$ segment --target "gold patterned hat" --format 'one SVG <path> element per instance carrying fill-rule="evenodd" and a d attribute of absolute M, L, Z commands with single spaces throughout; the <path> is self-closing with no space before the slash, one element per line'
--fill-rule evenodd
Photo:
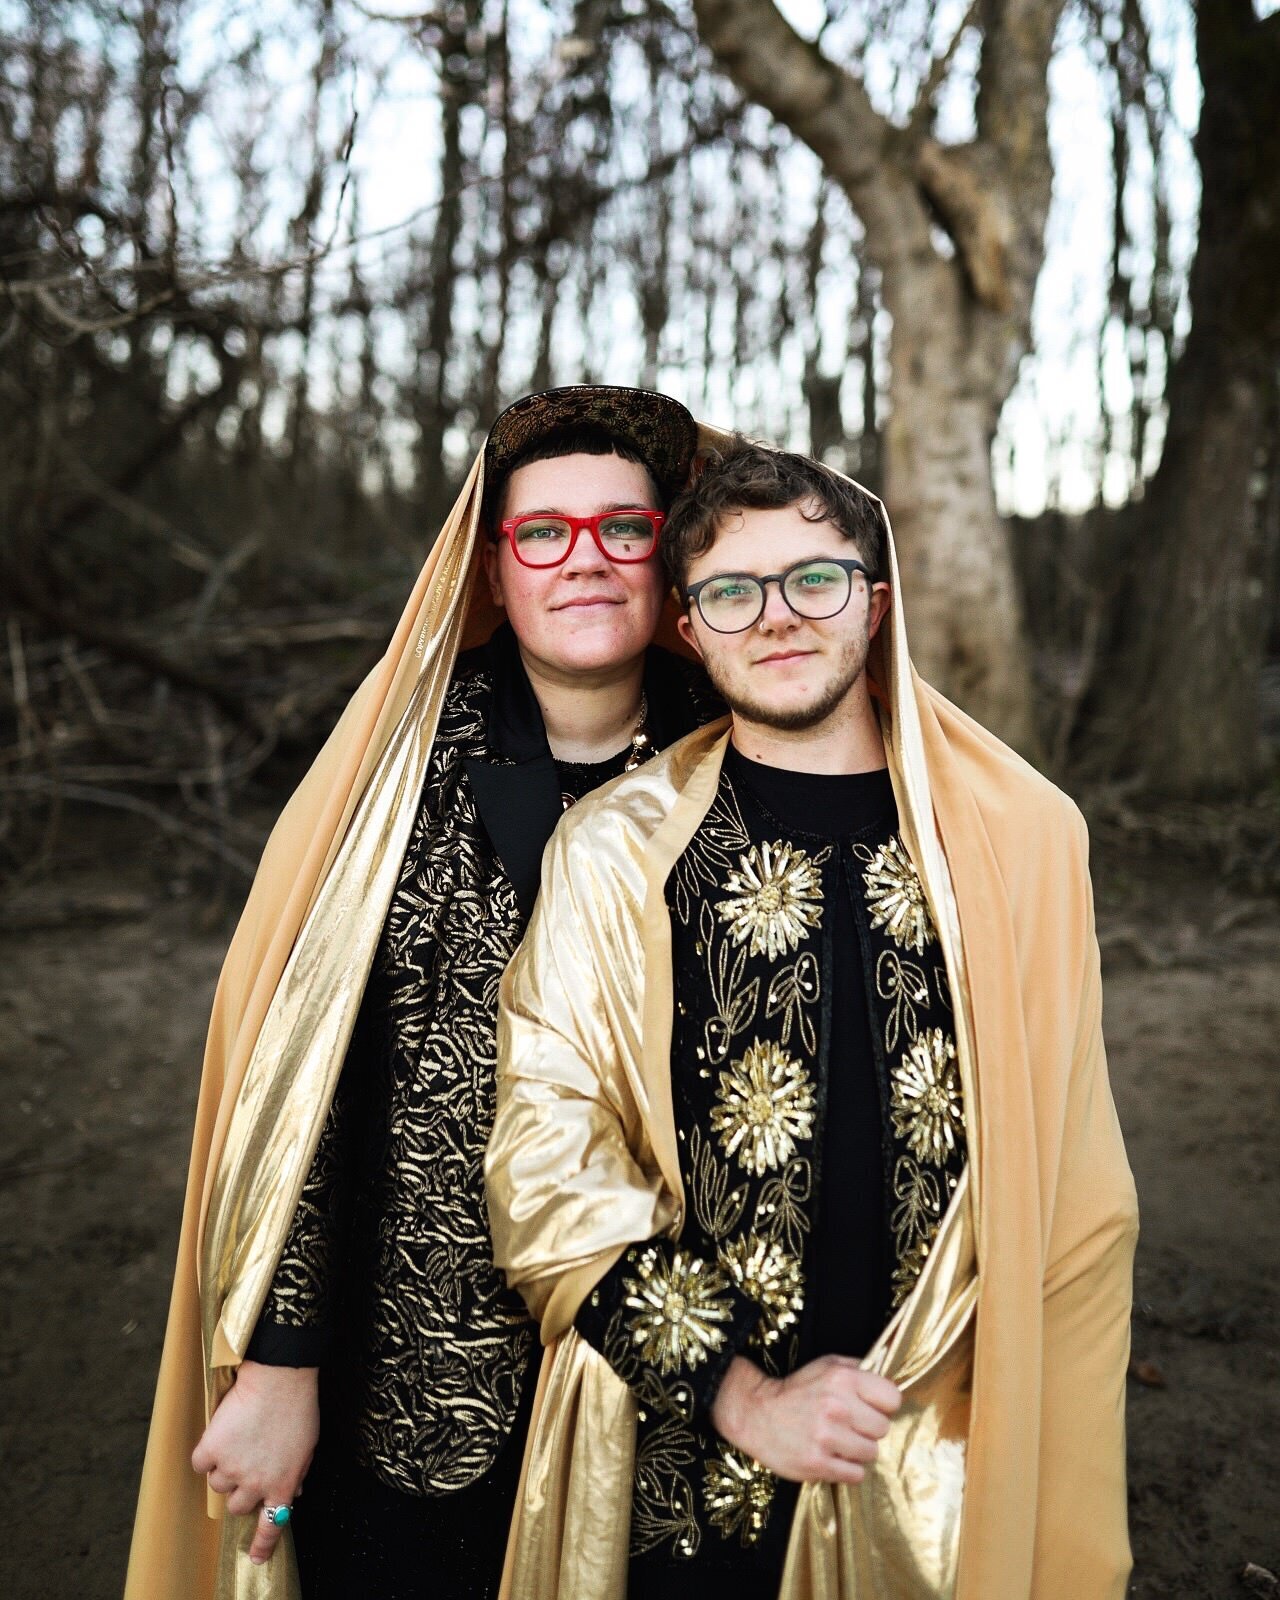
<path fill-rule="evenodd" d="M 658 487 L 669 496 L 685 486 L 697 442 L 697 425 L 691 413 L 678 401 L 653 391 L 615 386 L 575 385 L 525 396 L 503 411 L 491 429 L 485 448 L 486 475 L 492 483 L 523 453 L 542 439 L 567 428 L 594 427 L 631 445 L 649 469 Z"/>

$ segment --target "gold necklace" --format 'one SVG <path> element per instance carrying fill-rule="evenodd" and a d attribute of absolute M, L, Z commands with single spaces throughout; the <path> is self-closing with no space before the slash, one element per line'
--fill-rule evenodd
<path fill-rule="evenodd" d="M 623 767 L 623 773 L 633 772 L 653 754 L 652 741 L 647 729 L 648 708 L 646 695 L 642 692 L 637 721 L 632 735 L 630 749 Z M 577 797 L 562 790 L 562 806 L 565 811 L 576 803 Z"/>

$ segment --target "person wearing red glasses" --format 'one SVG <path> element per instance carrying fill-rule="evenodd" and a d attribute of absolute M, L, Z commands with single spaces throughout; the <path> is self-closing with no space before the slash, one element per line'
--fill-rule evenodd
<path fill-rule="evenodd" d="M 409 1600 L 416 1596 L 485 1597 L 496 1594 L 536 1381 L 537 1327 L 492 1263 L 481 1166 L 494 1106 L 495 1021 L 499 981 L 537 897 L 542 851 L 565 807 L 720 712 L 720 705 L 696 664 L 651 645 L 669 589 L 657 553 L 666 504 L 687 478 L 698 434 L 690 413 L 665 395 L 626 389 L 582 386 L 528 397 L 501 415 L 484 446 L 484 491 L 463 502 L 442 539 L 468 540 L 467 518 L 479 517 L 482 568 L 468 623 L 491 602 L 503 619 L 486 644 L 459 654 L 443 699 L 420 800 L 334 1094 L 244 1358 L 194 1451 L 191 1464 L 254 1537 L 221 1558 L 216 1594 L 251 1580 L 255 1595 L 289 1594 L 288 1551 L 275 1549 L 290 1522 L 303 1595 Z M 165 1574 L 163 1588 L 150 1555 L 137 1554 L 129 1594 L 206 1593 L 202 1583 Z"/>

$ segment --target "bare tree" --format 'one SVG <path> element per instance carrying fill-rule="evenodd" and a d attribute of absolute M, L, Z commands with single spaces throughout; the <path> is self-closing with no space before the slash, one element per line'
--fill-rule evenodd
<path fill-rule="evenodd" d="M 1199 239 L 1190 285 L 1193 319 L 1184 351 L 1172 371 L 1164 452 L 1145 499 L 1128 517 L 1136 532 L 1112 615 L 1111 641 L 1082 732 L 1082 755 L 1095 771 L 1135 775 L 1156 792 L 1187 796 L 1245 791 L 1257 781 L 1260 755 L 1258 687 L 1269 618 L 1266 587 L 1274 566 L 1275 521 L 1267 515 L 1268 486 L 1280 471 L 1280 279 L 1274 264 L 1280 251 L 1280 13 L 1260 21 L 1248 0 L 1197 0 L 1196 32 L 1203 101 L 1195 147 L 1203 179 Z"/>
<path fill-rule="evenodd" d="M 703 39 L 743 93 L 764 106 L 815 152 L 829 176 L 845 191 L 865 230 L 865 255 L 877 268 L 883 305 L 892 317 L 891 370 L 883 465 L 885 491 L 899 533 L 920 666 L 939 686 L 1025 751 L 1035 747 L 1028 654 L 1007 534 L 996 511 L 989 452 L 999 413 L 1030 340 L 1032 299 L 1042 260 L 1052 177 L 1047 125 L 1047 73 L 1063 0 L 979 0 L 921 78 L 914 105 L 901 126 L 877 110 L 856 67 L 842 66 L 796 32 L 770 0 L 693 0 Z M 936 135 L 934 103 L 962 36 L 972 26 L 980 44 L 972 139 L 945 145 Z"/>

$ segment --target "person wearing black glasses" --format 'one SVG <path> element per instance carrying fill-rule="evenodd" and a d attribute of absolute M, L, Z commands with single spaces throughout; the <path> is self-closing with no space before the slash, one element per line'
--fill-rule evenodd
<path fill-rule="evenodd" d="M 722 709 L 697 664 L 651 645 L 669 591 L 658 552 L 667 503 L 686 480 L 697 436 L 686 408 L 659 393 L 581 386 L 527 397 L 500 416 L 485 445 L 481 575 L 471 615 L 492 605 L 503 619 L 487 643 L 459 655 L 443 700 L 421 799 L 336 1090 L 246 1357 L 191 1458 L 233 1516 L 258 1518 L 249 1561 L 272 1563 L 255 1594 L 288 1594 L 286 1552 L 272 1553 L 290 1523 L 304 1598 L 363 1595 L 392 1600 L 430 1595 L 479 1600 L 496 1594 L 536 1380 L 537 1328 L 494 1267 L 482 1192 L 482 1157 L 493 1113 L 497 986 L 536 901 L 542 851 L 564 809 L 603 782 L 633 768 Z M 152 1578 L 138 1578 L 136 1593 L 161 1593 Z"/>
<path fill-rule="evenodd" d="M 863 1600 L 946 1600 L 957 1593 L 1028 1600 L 1122 1600 L 1128 1571 L 1123 1410 L 1136 1205 L 1107 1083 L 1083 820 L 1061 792 L 917 678 L 910 664 L 887 515 L 867 490 L 812 460 L 737 440 L 710 455 L 664 527 L 664 557 L 685 608 L 678 627 L 730 708 L 730 722 L 702 729 L 562 819 L 548 850 L 538 911 L 504 982 L 498 1027 L 498 1109 L 485 1168 L 496 1257 L 538 1318 L 551 1357 L 512 1536 L 510 1600 Z"/>

